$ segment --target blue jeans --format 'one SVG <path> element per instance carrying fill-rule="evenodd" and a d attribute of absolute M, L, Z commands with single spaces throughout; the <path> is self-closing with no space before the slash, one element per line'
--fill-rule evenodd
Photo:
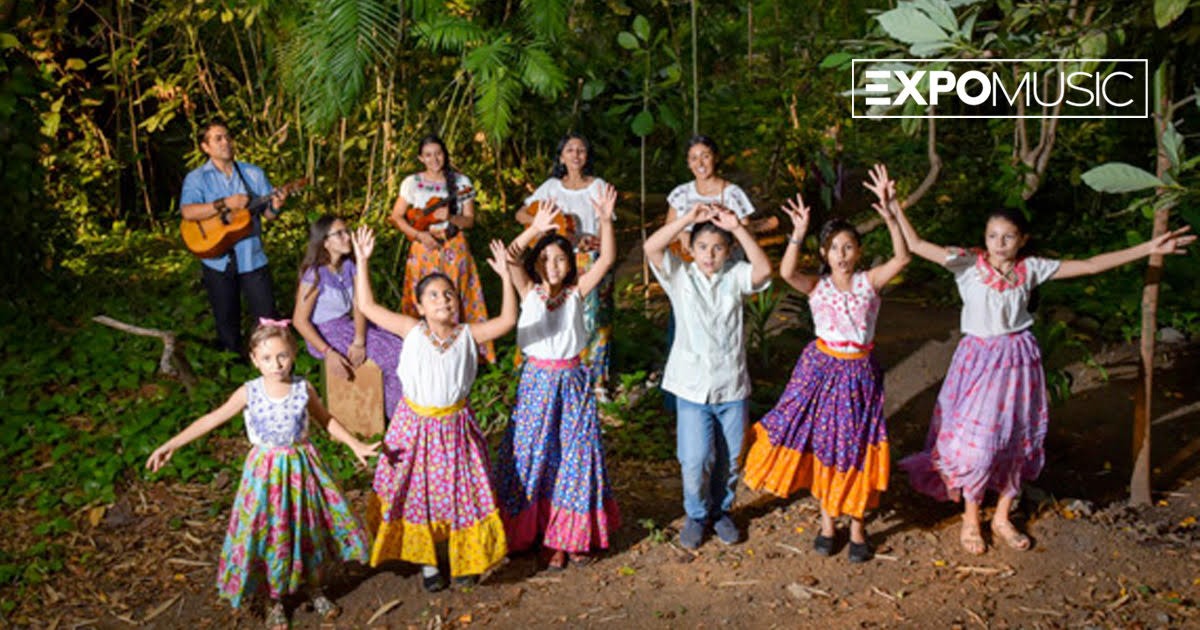
<path fill-rule="evenodd" d="M 740 472 L 740 460 L 749 411 L 748 399 L 716 404 L 700 404 L 677 397 L 677 456 L 681 465 L 685 512 L 690 519 L 702 521 L 719 517 L 731 509 Z"/>

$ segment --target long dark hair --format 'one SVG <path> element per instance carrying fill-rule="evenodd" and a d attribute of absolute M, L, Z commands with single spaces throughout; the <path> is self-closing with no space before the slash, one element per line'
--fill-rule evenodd
<path fill-rule="evenodd" d="M 319 270 L 320 267 L 331 264 L 328 251 L 324 245 L 333 224 L 340 220 L 345 221 L 340 217 L 327 214 L 319 218 L 310 225 L 308 241 L 305 252 L 300 264 L 299 272 L 301 280 L 309 269 Z M 349 252 L 342 260 L 348 259 L 353 260 L 353 252 Z M 320 273 L 316 270 L 316 284 L 320 283 Z M 339 270 L 341 262 L 339 261 Z"/>
<path fill-rule="evenodd" d="M 720 163 L 722 157 L 717 144 L 712 138 L 702 134 L 693 135 L 688 141 L 685 151 L 685 157 L 693 146 L 699 144 L 703 145 L 710 150 L 713 155 L 714 163 L 714 171 Z"/>
<path fill-rule="evenodd" d="M 439 146 L 443 152 L 444 158 L 442 173 L 447 191 L 447 207 L 450 214 L 458 214 L 457 201 L 457 195 L 456 174 L 452 167 L 452 163 L 450 154 L 445 144 L 441 138 L 434 134 L 429 134 L 422 138 L 418 145 L 418 156 L 424 147 L 430 144 L 435 144 Z"/>
<path fill-rule="evenodd" d="M 581 141 L 584 145 L 587 157 L 582 170 L 582 175 L 592 175 L 594 170 L 592 146 L 585 136 L 576 132 L 569 132 L 560 139 L 557 145 L 555 155 L 555 164 L 552 168 L 550 175 L 553 178 L 561 179 L 568 173 L 567 168 L 561 160 L 562 151 L 570 140 L 577 139 Z"/>
<path fill-rule="evenodd" d="M 832 240 L 836 235 L 844 232 L 850 234 L 861 248 L 861 238 L 853 224 L 841 218 L 834 218 L 825 222 L 820 230 L 819 237 L 820 248 L 825 253 L 820 253 L 821 259 L 818 275 L 824 276 L 832 272 L 828 262 L 828 253 Z"/>
<path fill-rule="evenodd" d="M 540 239 L 530 251 L 523 261 L 523 266 L 530 279 L 540 284 L 543 280 L 537 271 L 536 264 L 544 250 L 550 246 L 557 246 L 566 255 L 568 262 L 568 272 L 565 276 L 562 283 L 563 287 L 573 286 L 577 281 L 578 270 L 573 248 L 570 241 L 558 233 L 550 233 Z"/>

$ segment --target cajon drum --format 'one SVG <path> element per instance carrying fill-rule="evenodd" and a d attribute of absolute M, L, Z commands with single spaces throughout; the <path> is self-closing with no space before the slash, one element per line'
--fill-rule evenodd
<path fill-rule="evenodd" d="M 353 378 L 349 380 L 330 375 L 327 369 L 323 368 L 327 388 L 326 397 L 330 413 L 350 431 L 365 439 L 384 432 L 384 412 L 382 374 L 380 368 L 372 360 L 368 359 L 355 370 Z"/>

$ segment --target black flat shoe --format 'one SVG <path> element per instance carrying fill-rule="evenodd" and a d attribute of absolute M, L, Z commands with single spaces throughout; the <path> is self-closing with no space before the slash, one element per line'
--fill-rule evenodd
<path fill-rule="evenodd" d="M 448 585 L 442 574 L 439 572 L 438 574 L 430 576 L 422 575 L 422 586 L 424 590 L 431 593 L 438 592 L 445 589 Z"/>
<path fill-rule="evenodd" d="M 849 542 L 848 559 L 850 563 L 863 563 L 873 558 L 873 551 L 868 542 L 860 543 Z"/>
<path fill-rule="evenodd" d="M 834 540 L 832 537 L 828 537 L 818 534 L 816 538 L 814 539 L 813 548 L 816 553 L 823 556 L 830 556 L 833 554 Z"/>
<path fill-rule="evenodd" d="M 453 583 L 456 588 L 469 588 L 478 585 L 479 581 L 479 575 L 464 575 L 453 578 Z"/>

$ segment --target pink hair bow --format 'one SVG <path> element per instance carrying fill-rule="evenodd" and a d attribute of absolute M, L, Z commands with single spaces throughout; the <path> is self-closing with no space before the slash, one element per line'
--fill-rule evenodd
<path fill-rule="evenodd" d="M 260 317 L 257 322 L 261 326 L 274 326 L 282 328 L 287 328 L 291 324 L 291 320 L 289 319 L 276 320 L 267 318 Z"/>

